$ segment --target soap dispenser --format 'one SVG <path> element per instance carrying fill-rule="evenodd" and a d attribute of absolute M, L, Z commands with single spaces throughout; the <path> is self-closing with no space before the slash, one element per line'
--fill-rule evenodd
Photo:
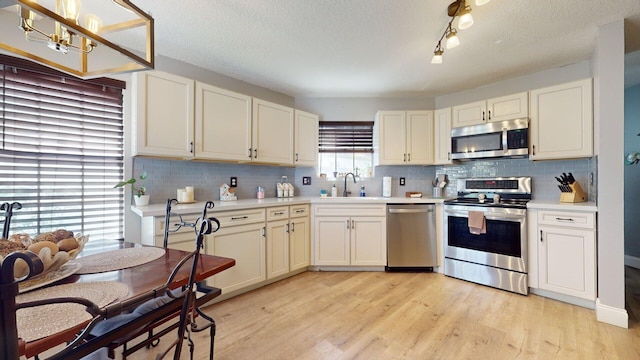
<path fill-rule="evenodd" d="M 331 197 L 337 197 L 337 189 L 335 183 L 331 189 Z"/>

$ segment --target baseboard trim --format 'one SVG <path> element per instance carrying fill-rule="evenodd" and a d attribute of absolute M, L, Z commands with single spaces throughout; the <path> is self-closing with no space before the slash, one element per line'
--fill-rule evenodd
<path fill-rule="evenodd" d="M 635 268 L 640 269 L 640 257 L 637 257 L 625 254 L 624 257 L 624 263 L 627 267 L 628 266 Z"/>
<path fill-rule="evenodd" d="M 596 299 L 596 317 L 598 321 L 624 328 L 628 328 L 628 314 L 625 308 L 621 308 L 623 309 L 612 307 L 607 305 L 601 304 L 599 299 Z"/>

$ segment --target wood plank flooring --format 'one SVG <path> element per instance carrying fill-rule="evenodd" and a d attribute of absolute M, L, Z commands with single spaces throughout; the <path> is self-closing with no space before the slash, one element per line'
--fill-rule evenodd
<path fill-rule="evenodd" d="M 627 268 L 627 274 L 630 329 L 624 329 L 595 321 L 595 311 L 533 295 L 523 296 L 455 279 L 436 273 L 330 272 L 307 272 L 206 308 L 206 312 L 216 318 L 217 330 L 215 346 L 215 359 L 474 359 L 640 359 L 640 270 Z M 196 334 L 196 359 L 207 359 L 208 344 L 203 334 Z M 149 359 L 157 352 L 157 348 L 135 354 L 129 359 Z M 168 343 L 167 339 L 160 342 L 160 349 Z"/>

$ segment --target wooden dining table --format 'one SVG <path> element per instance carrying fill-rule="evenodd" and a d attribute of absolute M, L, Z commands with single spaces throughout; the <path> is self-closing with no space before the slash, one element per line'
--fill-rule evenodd
<path fill-rule="evenodd" d="M 174 268 L 189 252 L 167 248 L 164 255 L 156 259 L 137 266 L 95 274 L 72 275 L 58 282 L 47 286 L 54 286 L 59 284 L 104 281 L 115 281 L 126 285 L 130 291 L 127 296 L 118 300 L 124 302 L 163 286 L 166 282 Z M 41 353 L 60 344 L 70 341 L 87 325 L 88 322 L 76 325 L 59 331 L 54 334 L 37 340 L 26 342 L 19 338 L 18 344 L 3 344 L 7 347 L 14 346 L 18 347 L 18 353 L 29 358 Z M 196 275 L 196 281 L 201 282 L 218 273 L 235 265 L 234 259 L 204 254 L 200 254 Z M 107 253 L 114 250 L 132 247 L 137 247 L 141 245 L 120 241 L 103 241 L 94 243 L 88 243 L 81 255 L 86 256 L 94 254 Z M 175 289 L 188 283 L 191 266 L 183 266 L 174 278 L 168 288 Z M 1 352 L 7 349 L 0 349 Z"/>

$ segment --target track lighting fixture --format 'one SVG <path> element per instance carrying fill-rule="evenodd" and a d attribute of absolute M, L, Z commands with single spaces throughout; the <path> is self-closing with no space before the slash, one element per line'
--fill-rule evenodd
<path fill-rule="evenodd" d="M 447 13 L 451 17 L 444 32 L 437 43 L 431 63 L 436 64 L 441 64 L 443 60 L 442 57 L 444 51 L 442 47 L 442 41 L 446 38 L 446 49 L 452 49 L 456 47 L 461 43 L 457 35 L 458 30 L 452 26 L 455 19 L 458 18 L 458 29 L 463 30 L 472 26 L 474 22 L 471 12 L 471 6 L 467 5 L 465 0 L 456 0 L 448 6 Z M 475 4 L 479 6 L 483 5 L 489 2 L 491 0 L 476 0 Z"/>

